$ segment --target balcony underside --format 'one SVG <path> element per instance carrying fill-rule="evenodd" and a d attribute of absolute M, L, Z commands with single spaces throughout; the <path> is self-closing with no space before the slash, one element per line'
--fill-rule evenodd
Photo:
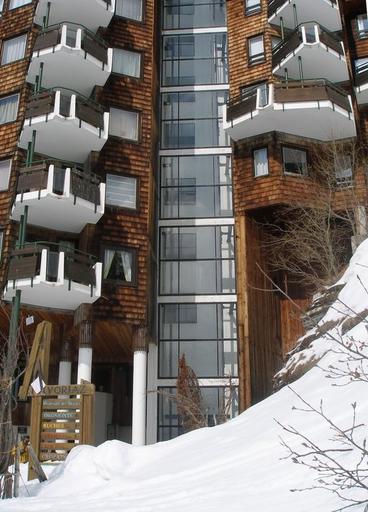
<path fill-rule="evenodd" d="M 19 146 L 24 149 L 27 149 L 28 143 L 32 138 L 32 134 L 35 129 L 36 133 L 36 148 L 38 153 L 49 155 L 58 159 L 79 162 L 84 162 L 87 158 L 91 151 L 100 151 L 104 145 L 107 139 L 107 135 L 104 131 L 76 118 L 66 118 L 53 114 L 46 116 L 44 115 L 25 120 L 24 126 L 19 141 Z"/>
<path fill-rule="evenodd" d="M 34 83 L 37 75 L 40 73 L 40 62 L 44 63 L 42 79 L 43 87 L 48 88 L 56 85 L 75 90 L 89 97 L 95 85 L 104 86 L 111 72 L 111 65 L 105 65 L 100 61 L 91 55 L 79 49 L 74 49 L 63 46 L 60 44 L 55 47 L 46 49 L 39 52 L 34 52 L 30 65 L 27 80 Z"/>
<path fill-rule="evenodd" d="M 71 281 L 69 290 L 69 284 L 66 280 L 63 284 L 39 280 L 41 279 L 34 277 L 32 286 L 30 278 L 26 279 L 20 279 L 16 281 L 16 287 L 13 289 L 13 282 L 9 281 L 3 295 L 3 300 L 10 302 L 15 295 L 16 290 L 21 290 L 22 293 L 21 298 L 22 304 L 31 306 L 42 307 L 64 310 L 74 310 L 83 303 L 94 303 L 99 297 L 94 290 L 92 297 L 89 286 Z"/>
<path fill-rule="evenodd" d="M 273 69 L 273 73 L 279 76 L 285 77 L 285 68 L 287 68 L 288 77 L 292 79 L 300 79 L 301 67 L 304 78 L 311 79 L 316 79 L 323 77 L 334 83 L 342 82 L 349 79 L 348 70 L 345 57 L 340 55 L 336 52 L 319 43 L 310 45 L 302 43 L 300 46 L 287 56 Z"/>
<path fill-rule="evenodd" d="M 225 123 L 224 127 L 232 139 L 236 141 L 271 131 L 279 131 L 297 136 L 326 141 L 337 140 L 352 137 L 356 135 L 355 124 L 351 114 L 329 101 L 321 101 L 317 102 L 291 103 L 276 103 L 264 109 L 260 109 L 236 118 L 231 122 Z"/>
<path fill-rule="evenodd" d="M 102 0 L 50 0 L 39 0 L 36 12 L 35 21 L 38 25 L 43 25 L 43 18 L 47 12 L 47 4 L 51 2 L 48 25 L 53 25 L 72 18 L 74 23 L 80 24 L 95 32 L 100 27 L 106 27 L 110 22 L 115 10 L 115 0 L 111 0 L 111 4 L 108 4 Z"/>
<path fill-rule="evenodd" d="M 103 215 L 104 208 L 100 205 L 96 206 L 96 212 L 94 204 L 79 197 L 51 194 L 46 190 L 41 190 L 40 193 L 38 191 L 23 193 L 23 201 L 21 194 L 17 194 L 13 209 L 11 216 L 13 220 L 19 221 L 21 216 L 24 212 L 24 206 L 29 206 L 28 215 L 28 223 L 32 225 L 39 226 L 50 229 L 75 233 L 79 233 L 87 223 L 96 224 Z"/>
<path fill-rule="evenodd" d="M 280 25 L 280 19 L 283 19 L 284 27 L 293 28 L 298 24 L 311 21 L 312 20 L 318 20 L 318 23 L 332 31 L 341 30 L 341 23 L 340 14 L 336 4 L 331 4 L 330 0 L 293 0 L 293 2 L 286 0 L 269 18 L 269 23 Z M 297 22 L 295 22 L 295 12 L 294 5 L 296 6 L 297 18 Z"/>

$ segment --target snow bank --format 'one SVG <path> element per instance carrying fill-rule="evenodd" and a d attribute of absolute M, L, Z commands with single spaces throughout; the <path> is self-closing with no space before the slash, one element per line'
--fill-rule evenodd
<path fill-rule="evenodd" d="M 331 436 L 327 426 L 315 415 L 292 410 L 292 406 L 300 406 L 299 400 L 289 387 L 284 389 L 250 409 L 229 423 L 213 428 L 196 431 L 171 441 L 147 447 L 135 448 L 117 441 L 110 441 L 96 448 L 87 446 L 75 448 L 64 463 L 55 470 L 48 482 L 32 486 L 31 491 L 34 496 L 0 503 L 0 511 L 13 512 L 147 512 L 152 511 L 189 512 L 308 512 L 327 512 L 341 506 L 339 499 L 326 491 L 290 492 L 290 488 L 305 488 L 315 484 L 316 475 L 311 471 L 284 459 L 286 450 L 280 445 L 280 433 L 290 446 L 299 446 L 300 440 L 282 433 L 274 418 L 286 425 L 291 424 L 300 429 L 316 442 L 325 445 Z M 318 406 L 322 397 L 327 414 L 344 428 L 350 427 L 352 401 L 358 401 L 357 420 L 363 423 L 368 414 L 367 385 L 358 382 L 342 387 L 335 387 L 320 368 L 314 367 L 291 386 L 311 404 Z M 330 308 L 323 321 L 338 320 L 337 332 L 341 333 L 341 326 L 352 311 L 359 312 L 368 307 L 368 260 L 368 242 L 364 242 L 353 257 L 350 267 L 340 281 L 345 284 L 336 303 Z M 329 364 L 343 364 L 333 352 L 325 353 L 334 342 L 324 335 L 309 346 L 310 356 L 326 354 L 319 364 L 326 369 Z M 367 329 L 362 321 L 343 334 L 368 343 Z"/>

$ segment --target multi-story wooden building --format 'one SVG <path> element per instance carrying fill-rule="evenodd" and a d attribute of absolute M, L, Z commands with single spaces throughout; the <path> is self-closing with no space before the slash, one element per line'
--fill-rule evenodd
<path fill-rule="evenodd" d="M 2 331 L 7 334 L 11 301 L 21 300 L 21 324 L 30 340 L 39 320 L 48 319 L 53 325 L 49 383 L 74 383 L 84 379 L 97 385 L 97 443 L 109 437 L 141 443 L 171 438 L 181 432 L 174 402 L 166 399 L 176 386 L 179 358 L 183 353 L 199 379 L 209 423 L 215 423 L 226 401 L 231 401 L 231 415 L 268 395 L 272 389 L 272 377 L 304 328 L 284 295 L 270 291 L 268 257 L 264 247 L 265 232 L 258 219 L 274 218 L 283 206 L 297 201 L 309 204 L 317 193 L 308 174 L 315 145 L 348 140 L 365 142 L 368 95 L 368 24 L 364 0 L 0 0 L 0 213 L 3 295 Z M 357 190 L 360 218 L 365 218 L 366 186 L 365 169 L 344 165 L 337 174 Z M 308 299 L 305 288 L 294 284 L 287 288 L 295 303 L 305 305 Z M 27 423 L 27 404 L 18 405 L 19 423 Z"/>

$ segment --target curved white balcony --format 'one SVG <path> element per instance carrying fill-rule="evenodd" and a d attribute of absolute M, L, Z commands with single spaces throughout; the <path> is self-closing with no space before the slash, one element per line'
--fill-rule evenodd
<path fill-rule="evenodd" d="M 364 62 L 356 67 L 355 72 L 355 90 L 357 101 L 359 105 L 366 104 L 368 103 L 368 62 Z"/>
<path fill-rule="evenodd" d="M 26 149 L 34 131 L 36 131 L 36 141 L 35 152 L 50 155 L 58 159 L 79 162 L 84 162 L 91 151 L 100 151 L 108 138 L 108 132 L 109 114 L 98 104 L 72 91 L 57 88 L 44 91 L 31 97 L 27 105 L 24 123 L 19 142 L 19 146 Z"/>
<path fill-rule="evenodd" d="M 22 303 L 33 306 L 71 310 L 75 310 L 81 303 L 94 303 L 101 295 L 102 263 L 96 261 L 92 256 L 57 245 L 46 242 L 27 245 L 21 249 L 15 249 L 11 254 L 6 285 L 3 295 L 3 300 L 11 301 L 18 289 L 22 291 Z"/>
<path fill-rule="evenodd" d="M 75 167 L 71 167 L 71 164 L 42 162 L 31 166 L 20 169 L 19 173 L 16 198 L 13 207 L 11 216 L 13 220 L 19 221 L 25 206 L 28 206 L 28 223 L 34 225 L 56 230 L 79 233 L 87 223 L 96 224 L 104 213 L 105 199 L 105 184 L 99 182 L 96 176 L 79 170 Z"/>
<path fill-rule="evenodd" d="M 75 23 L 83 25 L 90 30 L 95 31 L 100 27 L 107 27 L 113 17 L 115 10 L 115 0 L 38 0 L 35 18 L 35 23 L 44 26 L 44 19 L 46 19 L 49 25 L 57 24 L 63 22 L 67 19 L 72 19 Z M 51 6 L 48 11 L 48 4 Z"/>
<path fill-rule="evenodd" d="M 286 38 L 273 48 L 272 55 L 273 73 L 283 77 L 287 76 L 292 79 L 299 79 L 301 75 L 305 78 L 312 79 L 316 79 L 323 77 L 332 82 L 342 82 L 349 79 L 349 75 L 342 41 L 333 34 L 315 22 L 311 22 L 300 25 Z"/>
<path fill-rule="evenodd" d="M 350 97 L 343 90 L 324 80 L 308 80 L 301 82 L 291 82 L 259 86 L 240 97 L 231 100 L 223 109 L 224 130 L 236 141 L 271 131 L 277 131 L 303 137 L 326 141 L 336 140 L 356 136 L 356 130 Z"/>
<path fill-rule="evenodd" d="M 35 43 L 27 79 L 30 82 L 34 83 L 37 75 L 40 75 L 40 65 L 43 64 L 42 77 L 42 84 L 46 89 L 57 84 L 61 87 L 74 89 L 87 96 L 90 95 L 95 85 L 103 86 L 110 75 L 112 66 L 112 49 L 101 39 L 85 28 L 73 23 L 66 22 L 62 24 L 49 27 L 40 32 Z"/>
<path fill-rule="evenodd" d="M 291 29 L 295 28 L 298 24 L 307 22 L 311 20 L 316 20 L 333 32 L 342 28 L 340 14 L 337 0 L 292 0 L 269 0 L 268 5 L 268 21 L 273 24 L 280 25 L 281 23 L 286 27 Z"/>

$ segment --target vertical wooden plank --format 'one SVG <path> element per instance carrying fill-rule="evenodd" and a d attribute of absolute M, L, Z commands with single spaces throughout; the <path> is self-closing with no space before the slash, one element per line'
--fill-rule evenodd
<path fill-rule="evenodd" d="M 40 442 L 41 422 L 42 400 L 42 396 L 32 396 L 31 421 L 31 425 L 30 442 L 37 456 L 39 455 Z M 28 476 L 28 480 L 31 480 L 37 478 L 37 475 L 31 467 L 31 464 L 29 464 Z"/>
<path fill-rule="evenodd" d="M 50 353 L 52 330 L 52 323 L 45 321 L 44 326 L 41 343 L 40 352 L 40 359 L 42 371 L 42 375 L 45 382 L 47 384 L 49 380 L 49 371 Z"/>

